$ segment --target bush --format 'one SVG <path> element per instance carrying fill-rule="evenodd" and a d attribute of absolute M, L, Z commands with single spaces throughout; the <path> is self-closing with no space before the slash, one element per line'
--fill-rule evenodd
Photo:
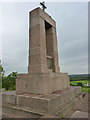
<path fill-rule="evenodd" d="M 77 86 L 79 86 L 83 87 L 83 85 L 80 81 L 79 83 L 78 81 Z"/>
<path fill-rule="evenodd" d="M 74 84 L 70 83 L 70 86 L 77 86 Z"/>

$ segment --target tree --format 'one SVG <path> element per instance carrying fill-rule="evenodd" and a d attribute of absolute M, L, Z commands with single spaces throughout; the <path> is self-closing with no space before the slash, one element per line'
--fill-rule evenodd
<path fill-rule="evenodd" d="M 14 72 L 10 73 L 7 77 L 7 78 L 10 84 L 9 89 L 10 90 L 15 90 L 15 85 L 17 76 L 17 72 Z"/>
<path fill-rule="evenodd" d="M 0 73 L 4 72 L 3 71 L 3 68 L 0 64 Z"/>
<path fill-rule="evenodd" d="M 0 90 L 2 87 L 2 77 L 3 77 L 5 72 L 1 64 L 1 59 L 0 61 Z"/>
<path fill-rule="evenodd" d="M 0 61 L 0 77 L 3 77 L 5 72 L 5 71 L 2 65 L 1 64 L 1 59 Z"/>
<path fill-rule="evenodd" d="M 5 88 L 7 90 L 15 90 L 15 85 L 17 76 L 17 72 L 13 72 L 8 75 L 9 76 L 4 76 L 5 70 L 4 70 L 2 65 L 1 64 L 1 59 L 0 62 L 0 88 Z"/>
<path fill-rule="evenodd" d="M 15 85 L 17 76 L 17 72 L 13 72 L 11 73 L 6 77 L 5 75 L 2 79 L 2 87 L 6 89 L 7 90 L 15 90 Z"/>

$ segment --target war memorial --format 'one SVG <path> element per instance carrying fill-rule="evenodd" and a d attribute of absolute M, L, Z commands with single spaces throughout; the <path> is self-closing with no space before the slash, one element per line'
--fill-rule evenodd
<path fill-rule="evenodd" d="M 26 74 L 18 74 L 18 76 L 16 82 L 16 91 L 6 92 L 5 91 L 2 95 L 3 107 L 3 116 L 10 118 L 54 118 L 52 117 L 58 118 L 56 117 L 62 118 L 67 116 L 67 115 L 75 110 L 79 100 L 80 103 L 81 97 L 81 88 L 79 87 L 71 87 L 69 82 L 69 78 L 67 73 L 62 73 L 60 70 L 58 59 L 57 38 L 56 28 L 56 24 L 55 20 L 53 20 L 51 16 L 50 16 L 42 9 L 38 7 L 38 8 L 35 9 L 29 12 L 29 52 L 28 73 Z"/>

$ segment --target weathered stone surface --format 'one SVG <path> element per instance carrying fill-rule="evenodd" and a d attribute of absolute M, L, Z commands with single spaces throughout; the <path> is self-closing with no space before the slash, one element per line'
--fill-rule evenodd
<path fill-rule="evenodd" d="M 88 113 L 87 112 L 77 111 L 75 113 L 74 112 L 70 118 L 88 118 Z"/>
<path fill-rule="evenodd" d="M 12 120 L 13 118 L 17 119 L 15 118 L 19 119 L 20 117 L 20 119 L 25 118 L 25 120 L 27 120 L 27 118 L 32 118 L 30 119 L 36 118 L 40 118 L 44 115 L 37 113 L 35 113 L 26 109 L 16 107 L 7 105 L 8 106 L 3 106 L 2 111 L 3 109 L 2 114 L 3 119 L 6 118 L 7 119 L 11 118 Z"/>
<path fill-rule="evenodd" d="M 43 94 L 49 94 L 55 92 L 53 91 L 64 90 L 65 88 L 69 88 L 69 79 L 67 74 L 63 73 L 57 74 L 59 73 L 51 73 L 53 72 L 49 73 L 35 74 L 28 75 L 28 74 L 24 76 L 24 75 L 22 75 L 23 77 L 20 78 L 21 74 L 18 78 L 17 81 L 16 81 L 18 85 L 17 86 L 17 91 L 15 91 L 19 94 L 21 93 L 25 94 L 23 93 L 28 93 Z"/>
<path fill-rule="evenodd" d="M 27 110 L 28 111 L 32 111 L 32 113 L 37 113 L 43 115 L 49 114 L 58 116 L 62 116 L 63 113 L 64 117 L 69 112 L 74 109 L 75 109 L 75 107 L 79 98 L 78 97 L 80 92 L 80 88 L 78 87 L 72 87 L 63 91 L 58 91 L 51 94 L 44 95 L 36 94 L 28 94 L 30 93 L 24 94 L 20 94 L 18 95 L 12 92 L 7 92 L 5 93 L 4 91 L 3 96 L 3 101 L 2 99 L 3 105 L 8 105 L 16 108 L 17 110 L 18 108 L 22 110 L 23 109 Z M 77 91 L 75 95 L 74 93 L 76 89 L 78 89 L 79 93 Z M 73 95 L 74 94 L 74 97 Z"/>

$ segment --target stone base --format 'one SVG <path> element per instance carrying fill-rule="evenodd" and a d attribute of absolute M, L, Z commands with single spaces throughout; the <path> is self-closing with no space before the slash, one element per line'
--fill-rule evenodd
<path fill-rule="evenodd" d="M 8 111 L 12 112 L 15 111 L 19 111 L 15 113 L 17 113 L 19 114 L 20 111 L 20 115 L 22 113 L 23 115 L 23 112 L 27 118 L 28 116 L 28 115 L 24 113 L 31 113 L 29 115 L 33 114 L 34 118 L 35 116 L 40 118 L 41 117 L 48 115 L 52 115 L 57 117 L 61 117 L 65 116 L 64 117 L 69 113 L 70 113 L 70 111 L 74 110 L 77 102 L 80 97 L 80 93 L 81 93 L 80 89 L 82 88 L 78 87 L 70 87 L 70 89 L 66 89 L 63 91 L 58 91 L 51 94 L 45 95 L 29 94 L 23 94 L 18 95 L 14 92 L 16 91 L 8 92 L 4 92 L 2 96 L 3 106 L 4 106 L 3 109 L 3 113 L 5 117 L 5 111 L 6 109 L 8 114 Z M 13 110 L 10 111 L 10 109 L 11 109 Z M 14 117 L 16 117 L 16 114 L 15 115 Z"/>
<path fill-rule="evenodd" d="M 30 93 L 39 94 L 44 94 L 44 95 L 53 93 L 54 91 L 63 90 L 70 87 L 69 78 L 67 73 L 54 73 L 50 72 L 52 73 L 46 73 L 30 74 L 19 74 L 17 79 L 16 82 L 16 93 L 19 94 L 24 94 L 28 93 L 26 94 Z"/>

